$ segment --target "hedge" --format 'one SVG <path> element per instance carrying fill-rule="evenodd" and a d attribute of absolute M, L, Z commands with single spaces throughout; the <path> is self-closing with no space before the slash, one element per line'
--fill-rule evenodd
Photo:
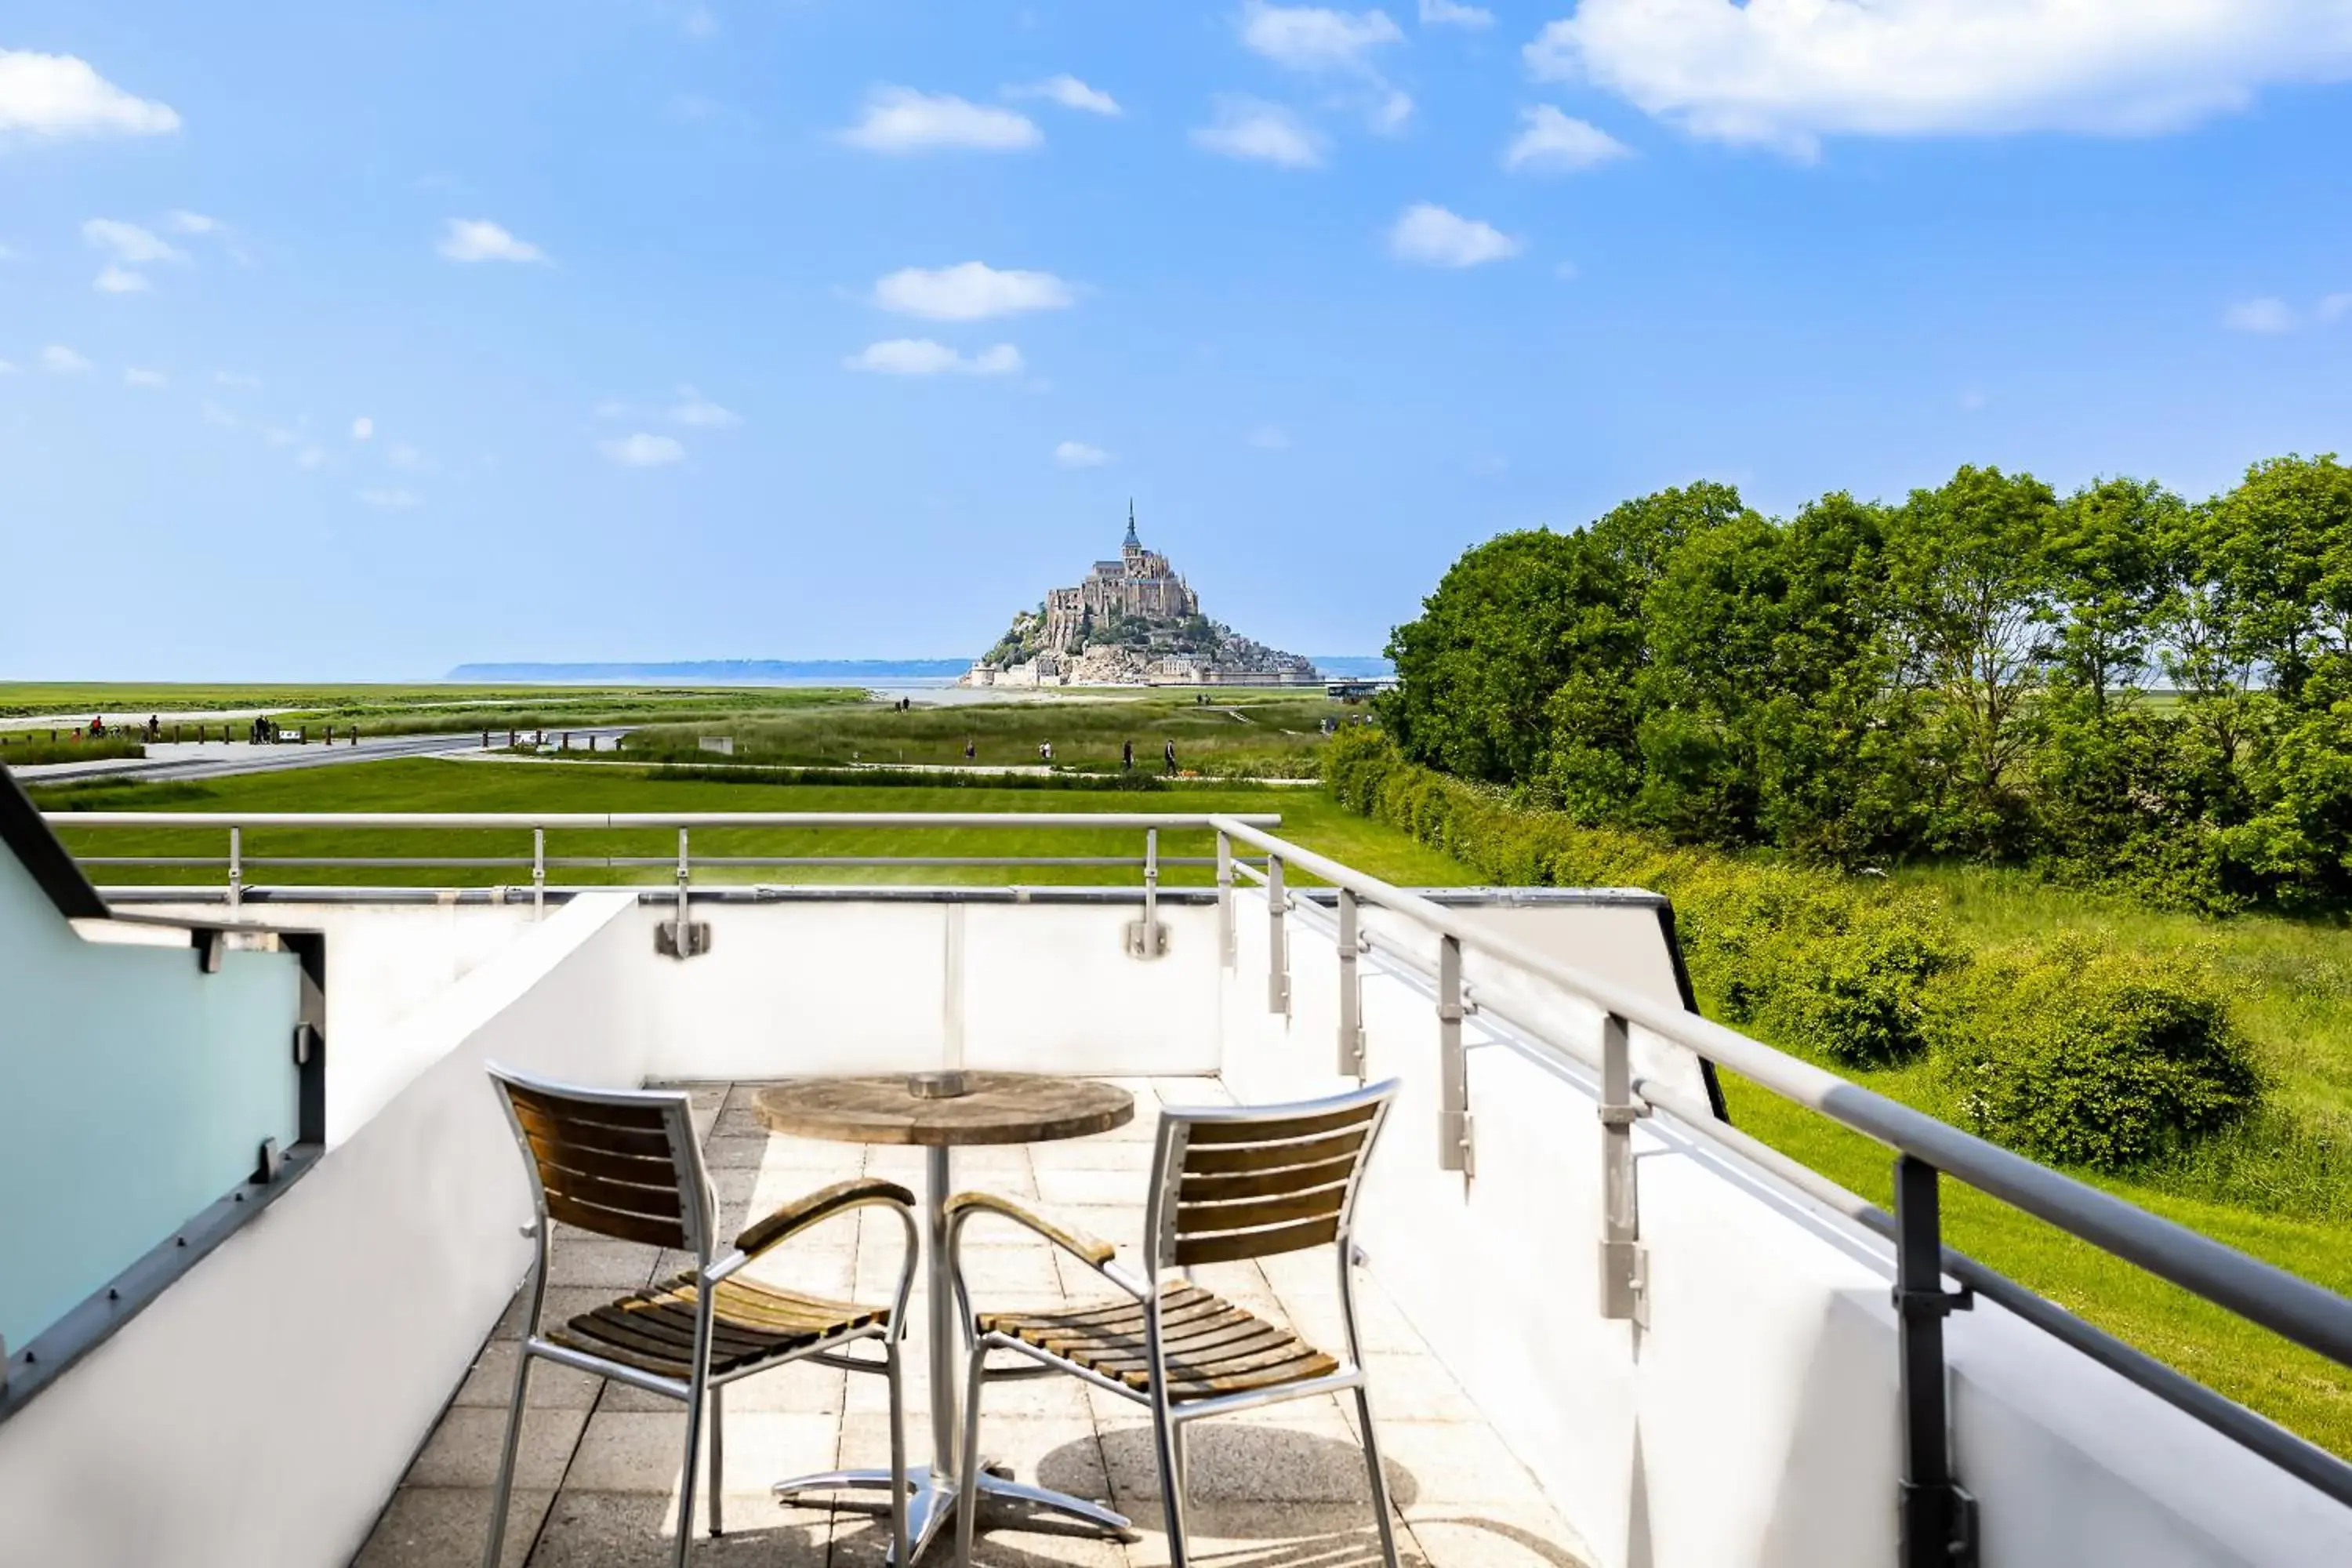
<path fill-rule="evenodd" d="M 1784 1047 L 1850 1068 L 1880 1068 L 1933 1055 L 1948 1115 L 2035 1157 L 2111 1169 L 2155 1158 L 2228 1122 L 2255 1105 L 2260 1089 L 2218 988 L 2200 968 L 2180 958 L 2090 952 L 2078 945 L 2036 950 L 1969 949 L 1933 897 L 1874 879 L 1665 844 L 1633 832 L 1580 826 L 1561 813 L 1519 808 L 1501 795 L 1404 762 L 1379 731 L 1342 731 L 1327 752 L 1325 786 L 1341 803 L 1452 855 L 1496 884 L 1644 887 L 1671 900 L 1694 984 L 1712 1013 Z"/>

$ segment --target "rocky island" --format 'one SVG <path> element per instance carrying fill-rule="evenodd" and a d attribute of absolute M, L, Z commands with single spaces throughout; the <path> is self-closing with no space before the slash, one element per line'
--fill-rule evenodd
<path fill-rule="evenodd" d="M 1131 506 L 1119 559 L 1097 562 L 1078 585 L 1051 589 L 1037 608 L 1018 613 L 1007 632 L 960 680 L 965 686 L 1258 685 L 1313 684 L 1319 677 L 1308 658 L 1262 645 L 1202 615 L 1197 595 L 1165 557 L 1140 543 Z"/>

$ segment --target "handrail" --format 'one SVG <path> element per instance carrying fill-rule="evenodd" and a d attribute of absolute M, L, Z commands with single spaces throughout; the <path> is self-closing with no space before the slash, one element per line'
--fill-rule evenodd
<path fill-rule="evenodd" d="M 1460 943 L 1579 994 L 1600 1008 L 1739 1073 L 1759 1085 L 1907 1154 L 2339 1363 L 2352 1365 L 2352 1300 L 1725 1027 L 1601 978 L 1468 921 L 1444 907 L 1274 836 L 1238 817 L 1217 817 L 1217 830 Z M 1545 1043 L 1596 1070 L 1601 1063 L 1576 1047 L 1548 1039 Z"/>
<path fill-rule="evenodd" d="M 925 812 L 479 813 L 99 812 L 51 811 L 42 814 L 52 826 L 344 828 L 532 828 L 591 830 L 646 828 L 816 827 L 961 828 L 1016 827 L 1205 830 L 1227 821 L 1259 826 L 1278 826 L 1280 814 L 1254 814 L 1234 816 L 1197 813 L 929 813 Z"/>

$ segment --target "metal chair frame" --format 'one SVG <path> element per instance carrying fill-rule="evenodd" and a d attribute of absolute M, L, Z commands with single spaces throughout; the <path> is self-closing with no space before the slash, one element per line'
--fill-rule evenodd
<path fill-rule="evenodd" d="M 1062 1373 L 1147 1406 L 1151 1413 L 1171 1568 L 1187 1568 L 1189 1554 L 1184 1528 L 1185 1427 L 1193 1421 L 1318 1394 L 1349 1392 L 1354 1397 L 1381 1547 L 1387 1568 L 1400 1565 L 1363 1363 L 1355 1298 L 1353 1219 L 1362 1175 L 1401 1083 L 1395 1079 L 1313 1100 L 1259 1106 L 1164 1108 L 1156 1140 L 1145 1226 L 1148 1262 L 1139 1276 L 1105 1256 L 1113 1250 L 999 1199 L 951 1213 L 946 1241 L 970 1350 L 963 1434 L 962 1493 L 957 1511 L 958 1564 L 970 1568 L 975 1531 L 975 1478 L 980 1467 L 979 1416 L 983 1387 L 991 1382 Z M 1180 1401 L 1168 1397 L 1161 1310 L 1166 1277 L 1190 1274 L 1175 1263 L 1178 1195 L 1192 1128 L 1203 1122 L 1230 1126 L 1323 1116 L 1370 1107 L 1370 1117 L 1349 1173 L 1331 1241 L 1269 1248 L 1258 1257 L 1328 1244 L 1334 1248 L 1346 1345 L 1338 1371 L 1271 1386 Z M 960 1264 L 963 1223 L 982 1212 L 1021 1223 L 1087 1265 L 1112 1286 L 1144 1307 L 1150 1387 L 1142 1391 L 1003 1332 L 982 1332 Z M 1038 1365 L 991 1368 L 991 1350 L 1016 1352 Z"/>
<path fill-rule="evenodd" d="M 716 1194 L 692 1127 L 689 1097 L 685 1091 L 594 1089 L 540 1079 L 486 1063 L 529 1175 L 536 1218 L 521 1233 L 535 1243 L 530 1294 L 494 1497 L 483 1568 L 499 1568 L 531 1364 L 541 1358 L 683 1402 L 688 1414 L 674 1568 L 685 1568 L 691 1539 L 704 1404 L 709 1407 L 709 1477 L 710 1536 L 722 1535 L 723 1389 L 731 1383 L 803 1360 L 886 1377 L 888 1392 L 892 1477 L 898 1481 L 889 1512 L 893 1563 L 908 1563 L 907 1461 L 900 1349 L 919 1247 L 912 1204 L 877 1194 L 838 1202 L 765 1237 L 750 1251 L 735 1246 L 718 1253 Z M 539 1160 L 515 1109 L 509 1089 L 589 1104 L 657 1110 L 667 1132 L 678 1184 L 682 1226 L 695 1259 L 696 1320 L 691 1378 L 672 1379 L 542 1338 L 539 1334 L 547 1292 L 551 1217 Z M 716 1376 L 709 1370 L 716 1289 L 750 1263 L 809 1226 L 868 1205 L 898 1212 L 907 1232 L 904 1259 L 891 1306 L 885 1320 L 822 1336 L 805 1345 Z M 868 1338 L 881 1341 L 881 1361 L 842 1355 L 842 1347 Z"/>

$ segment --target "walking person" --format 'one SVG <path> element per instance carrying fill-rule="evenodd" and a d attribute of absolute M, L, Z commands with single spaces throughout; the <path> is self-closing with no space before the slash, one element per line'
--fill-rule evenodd
<path fill-rule="evenodd" d="M 1122 771 L 1132 772 L 1134 763 L 1134 747 L 1131 739 L 1122 742 Z"/>
<path fill-rule="evenodd" d="M 968 737 L 963 749 L 963 758 L 968 763 L 973 761 L 976 755 L 976 742 L 973 738 Z"/>
<path fill-rule="evenodd" d="M 1172 738 L 1164 742 L 1163 751 L 1164 762 L 1164 770 L 1167 776 L 1172 777 L 1176 775 L 1178 771 L 1176 752 Z"/>

